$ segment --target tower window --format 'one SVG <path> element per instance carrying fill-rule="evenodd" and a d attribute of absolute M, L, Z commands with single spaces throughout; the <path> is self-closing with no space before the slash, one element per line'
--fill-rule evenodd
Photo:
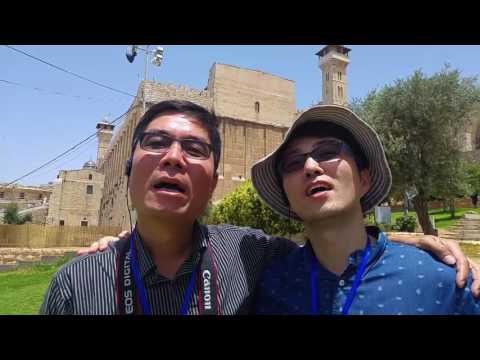
<path fill-rule="evenodd" d="M 342 80 L 342 73 L 340 72 L 338 72 L 338 80 Z"/>
<path fill-rule="evenodd" d="M 343 98 L 343 88 L 340 86 L 338 86 L 338 96 L 341 98 Z"/>
<path fill-rule="evenodd" d="M 260 104 L 257 100 L 257 102 L 255 102 L 255 112 L 258 113 L 260 112 Z"/>
<path fill-rule="evenodd" d="M 20 199 L 24 199 L 25 197 L 25 193 L 23 192 L 21 192 L 19 196 Z"/>
<path fill-rule="evenodd" d="M 64 226 L 64 220 L 60 220 L 59 222 L 59 226 Z"/>
<path fill-rule="evenodd" d="M 89 194 L 93 194 L 93 185 L 87 185 L 86 189 L 86 193 Z"/>
<path fill-rule="evenodd" d="M 92 174 L 89 174 L 89 180 L 92 180 L 93 177 Z"/>
<path fill-rule="evenodd" d="M 83 227 L 87 227 L 88 225 L 88 221 L 81 221 L 81 226 Z"/>
<path fill-rule="evenodd" d="M 329 74 L 327 71 L 326 76 L 326 81 L 329 81 Z"/>
<path fill-rule="evenodd" d="M 0 199 L 3 199 L 4 197 L 4 192 L 0 192 Z"/>

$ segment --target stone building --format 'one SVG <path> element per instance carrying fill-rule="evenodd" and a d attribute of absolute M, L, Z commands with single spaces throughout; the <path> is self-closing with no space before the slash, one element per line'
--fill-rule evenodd
<path fill-rule="evenodd" d="M 219 167 L 219 181 L 213 197 L 214 202 L 222 199 L 225 195 L 234 190 L 246 179 L 250 178 L 250 169 L 253 163 L 272 151 L 280 143 L 291 124 L 303 111 L 296 109 L 295 82 L 261 71 L 241 68 L 229 65 L 215 63 L 210 69 L 207 86 L 204 90 L 190 89 L 184 86 L 162 84 L 151 81 L 145 81 L 140 84 L 136 98 L 125 119 L 110 143 L 103 159 L 98 165 L 98 170 L 105 175 L 104 193 L 101 202 L 99 223 L 105 225 L 120 226 L 127 229 L 130 224 L 127 203 L 127 179 L 124 173 L 125 162 L 130 155 L 133 131 L 145 109 L 153 104 L 167 99 L 182 99 L 191 101 L 214 111 L 220 120 L 220 131 L 222 139 L 222 154 Z M 333 104 L 347 106 L 348 83 L 347 68 L 350 62 L 349 54 L 350 49 L 341 45 L 327 45 L 317 53 L 319 67 L 321 71 L 322 104 Z M 465 150 L 470 156 L 480 158 L 480 116 L 473 116 L 471 128 L 467 129 Z M 132 209 L 132 221 L 135 222 L 135 213 Z"/>
<path fill-rule="evenodd" d="M 40 186 L 34 186 L 12 185 L 8 186 L 4 185 L 0 185 L 0 222 L 3 221 L 4 210 L 12 203 L 16 203 L 19 210 L 19 214 L 23 216 L 27 214 L 32 214 L 32 222 L 38 224 L 44 224 L 47 216 L 49 200 L 52 192 L 52 186 L 48 185 Z"/>
<path fill-rule="evenodd" d="M 350 63 L 349 56 L 350 49 L 340 45 L 328 45 L 321 50 L 316 54 L 319 58 L 319 66 L 322 71 L 322 103 L 327 104 L 332 104 L 346 106 L 347 104 L 347 74 L 346 70 L 349 63 Z"/>
<path fill-rule="evenodd" d="M 147 108 L 153 104 L 168 99 L 182 99 L 191 101 L 214 111 L 220 120 L 220 132 L 222 139 L 222 154 L 218 170 L 219 180 L 212 200 L 218 201 L 250 177 L 250 168 L 255 161 L 272 151 L 280 142 L 296 114 L 295 99 L 295 82 L 257 70 L 245 69 L 229 65 L 214 63 L 210 70 L 207 87 L 203 90 L 190 89 L 184 86 L 166 85 L 150 81 L 142 82 L 139 88 L 136 100 L 133 104 L 122 125 L 118 130 L 111 142 L 104 159 L 98 167 L 105 175 L 105 184 L 100 213 L 100 224 L 128 227 L 129 223 L 126 194 L 127 179 L 124 175 L 124 165 L 130 154 L 133 131 L 143 113 L 143 98 Z"/>
<path fill-rule="evenodd" d="M 97 123 L 97 139 L 98 143 L 97 154 L 97 162 L 89 161 L 85 163 L 82 169 L 74 170 L 64 170 L 60 171 L 55 181 L 51 198 L 49 204 L 48 214 L 46 223 L 49 225 L 70 226 L 94 226 L 98 225 L 100 204 L 102 198 L 105 179 L 104 174 L 97 170 L 97 165 L 101 162 L 113 134 L 113 125 L 103 122 Z"/>

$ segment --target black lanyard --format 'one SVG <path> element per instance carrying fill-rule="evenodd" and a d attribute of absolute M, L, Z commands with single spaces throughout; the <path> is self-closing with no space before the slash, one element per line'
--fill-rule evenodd
<path fill-rule="evenodd" d="M 134 249 L 134 245 L 137 232 L 134 230 L 127 241 L 119 241 L 119 247 L 117 259 L 117 275 L 116 279 L 117 301 L 117 305 L 118 313 L 122 315 L 151 315 L 150 305 L 146 296 L 145 288 L 140 276 L 137 260 Z M 218 275 L 217 267 L 212 254 L 211 246 L 207 246 L 202 255 L 199 262 L 200 271 L 197 275 L 198 264 L 194 269 L 180 309 L 180 315 L 186 315 L 188 312 L 188 304 L 190 303 L 194 286 L 195 279 L 198 285 L 198 302 L 200 315 L 220 315 L 220 309 Z"/>

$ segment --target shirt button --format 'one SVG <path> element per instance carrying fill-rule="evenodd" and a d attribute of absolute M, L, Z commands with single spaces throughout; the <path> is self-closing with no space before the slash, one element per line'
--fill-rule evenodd
<path fill-rule="evenodd" d="M 343 287 L 345 284 L 345 282 L 342 278 L 339 282 L 339 286 Z"/>

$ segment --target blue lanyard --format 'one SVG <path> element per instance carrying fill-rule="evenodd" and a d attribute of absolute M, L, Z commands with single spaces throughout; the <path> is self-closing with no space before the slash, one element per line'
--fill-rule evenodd
<path fill-rule="evenodd" d="M 136 231 L 134 230 L 130 239 L 131 267 L 136 288 L 139 290 L 140 299 L 142 306 L 143 313 L 146 315 L 152 315 L 150 305 L 146 296 L 146 291 L 143 283 L 141 279 L 139 270 L 134 251 L 134 241 L 136 237 Z M 193 291 L 196 275 L 196 266 L 190 277 L 189 283 L 180 309 L 180 315 L 187 315 L 188 311 L 188 307 Z"/>
<path fill-rule="evenodd" d="M 342 315 L 347 315 L 354 299 L 359 285 L 360 285 L 361 279 L 366 269 L 366 267 L 371 250 L 370 238 L 367 238 L 367 242 L 363 252 L 361 263 L 356 273 L 355 279 L 351 289 L 350 290 L 345 303 L 342 309 Z M 315 315 L 319 314 L 318 305 L 318 291 L 317 286 L 318 268 L 318 261 L 313 253 L 311 255 L 311 270 L 310 274 L 311 294 L 311 302 L 312 314 Z"/>

